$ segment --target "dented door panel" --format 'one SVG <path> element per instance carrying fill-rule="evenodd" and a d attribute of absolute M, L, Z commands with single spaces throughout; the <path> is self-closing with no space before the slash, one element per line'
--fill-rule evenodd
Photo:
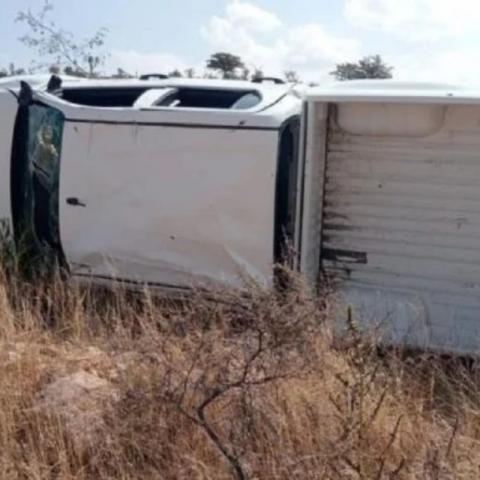
<path fill-rule="evenodd" d="M 109 278 L 165 286 L 190 286 L 200 283 L 220 282 L 237 286 L 252 278 L 263 284 L 270 284 L 273 277 L 276 176 L 280 124 L 267 116 L 257 119 L 246 114 L 229 116 L 222 112 L 216 117 L 211 111 L 202 118 L 198 112 L 175 112 L 174 119 L 171 112 L 76 107 L 43 94 L 43 100 L 63 111 L 65 118 L 59 192 L 61 244 L 72 273 L 77 276 L 102 279 Z"/>
<path fill-rule="evenodd" d="M 277 132 L 257 132 L 221 129 L 208 131 L 192 128 L 133 125 L 78 124 L 68 123 L 65 131 L 60 196 L 61 235 L 63 247 L 75 273 L 173 285 L 184 285 L 192 282 L 192 274 L 198 280 L 214 280 L 237 285 L 243 276 L 251 276 L 263 282 L 269 282 L 271 274 L 274 221 L 275 175 L 277 140 Z M 85 206 L 69 206 L 66 199 L 72 196 L 79 199 Z"/>

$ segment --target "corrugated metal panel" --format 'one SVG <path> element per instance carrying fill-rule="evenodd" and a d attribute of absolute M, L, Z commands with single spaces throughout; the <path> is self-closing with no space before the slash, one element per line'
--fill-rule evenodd
<path fill-rule="evenodd" d="M 379 130 L 384 131 L 381 112 L 377 111 L 368 120 L 368 134 L 349 133 L 338 125 L 338 110 L 330 116 L 323 211 L 322 246 L 322 266 L 324 271 L 342 279 L 348 301 L 356 305 L 360 316 L 368 315 L 372 321 L 385 321 L 393 326 L 391 339 L 395 342 L 466 352 L 480 351 L 480 235 L 480 107 L 452 106 L 446 108 L 441 128 L 431 135 L 420 137 L 410 135 L 412 125 L 408 126 L 409 135 L 402 135 L 401 128 L 398 135 L 375 135 L 373 122 L 379 122 Z M 382 105 L 388 119 L 395 115 L 395 105 Z M 349 112 L 354 115 L 354 109 L 349 105 Z"/>

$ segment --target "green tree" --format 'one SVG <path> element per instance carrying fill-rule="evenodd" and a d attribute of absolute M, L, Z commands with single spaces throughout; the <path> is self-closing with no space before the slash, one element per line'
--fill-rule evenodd
<path fill-rule="evenodd" d="M 185 77 L 190 79 L 195 78 L 196 74 L 195 69 L 193 68 L 187 68 L 184 73 L 184 75 Z"/>
<path fill-rule="evenodd" d="M 24 75 L 27 73 L 25 69 L 16 67 L 14 63 L 10 63 L 8 67 L 9 68 L 0 68 L 0 78 L 3 78 L 13 76 Z"/>
<path fill-rule="evenodd" d="M 118 79 L 130 79 L 134 78 L 133 75 L 132 75 L 123 69 L 121 68 L 117 68 L 117 72 L 111 76 L 111 78 Z"/>
<path fill-rule="evenodd" d="M 239 79 L 247 81 L 250 77 L 250 70 L 246 67 L 244 66 L 240 71 L 239 75 L 236 77 L 239 78 Z"/>
<path fill-rule="evenodd" d="M 367 56 L 355 63 L 348 62 L 337 65 L 335 70 L 329 74 L 341 81 L 359 79 L 388 79 L 392 78 L 392 74 L 393 68 L 384 63 L 380 55 L 373 55 L 371 56 Z"/>
<path fill-rule="evenodd" d="M 251 77 L 252 82 L 253 81 L 262 79 L 264 77 L 264 73 L 262 69 L 260 68 L 255 67 Z"/>
<path fill-rule="evenodd" d="M 171 78 L 182 78 L 183 76 L 182 72 L 180 70 L 176 69 L 175 69 L 167 75 Z"/>
<path fill-rule="evenodd" d="M 36 69 L 43 69 L 54 62 L 70 69 L 80 75 L 91 77 L 97 76 L 97 69 L 104 63 L 106 56 L 102 51 L 107 33 L 106 28 L 101 28 L 91 37 L 78 41 L 71 32 L 60 28 L 50 17 L 54 8 L 50 0 L 45 0 L 43 5 L 39 11 L 35 12 L 30 9 L 18 12 L 16 21 L 23 24 L 27 27 L 27 33 L 19 39 L 22 43 L 36 52 L 40 58 L 50 58 L 49 64 L 35 64 Z"/>
<path fill-rule="evenodd" d="M 246 68 L 243 62 L 240 57 L 229 53 L 223 52 L 219 52 L 211 55 L 207 62 L 207 68 L 217 71 L 221 74 L 224 79 L 230 79 L 241 78 L 244 73 Z"/>
<path fill-rule="evenodd" d="M 69 65 L 64 68 L 64 74 L 69 76 L 83 78 L 87 78 L 88 74 L 82 69 L 81 69 Z"/>

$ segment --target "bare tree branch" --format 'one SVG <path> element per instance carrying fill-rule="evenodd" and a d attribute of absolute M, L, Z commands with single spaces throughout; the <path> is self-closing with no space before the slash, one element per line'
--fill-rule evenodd
<path fill-rule="evenodd" d="M 24 44 L 37 52 L 40 57 L 51 57 L 54 62 L 69 68 L 71 72 L 79 75 L 92 77 L 96 75 L 96 69 L 105 61 L 105 55 L 101 52 L 107 33 L 107 29 L 101 28 L 91 37 L 78 42 L 72 33 L 61 28 L 48 17 L 54 8 L 50 0 L 46 0 L 39 12 L 34 12 L 30 9 L 18 12 L 16 21 L 25 24 L 30 31 L 18 39 Z M 45 64 L 37 64 L 37 67 L 45 68 Z"/>

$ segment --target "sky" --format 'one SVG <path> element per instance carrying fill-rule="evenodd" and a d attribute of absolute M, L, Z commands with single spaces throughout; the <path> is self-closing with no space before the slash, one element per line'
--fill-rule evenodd
<path fill-rule="evenodd" d="M 431 81 L 445 83 L 480 83 L 480 1 L 474 0 L 194 0 L 51 0 L 54 5 L 52 20 L 81 39 L 92 35 L 99 27 L 107 27 L 108 33 L 105 49 L 109 54 L 103 70 L 111 72 L 120 67 L 131 73 L 168 72 L 174 69 L 195 68 L 197 72 L 204 73 L 206 59 L 214 52 L 226 51 L 239 55 L 250 69 L 259 68 L 267 75 L 280 75 L 287 70 L 295 70 L 305 82 L 323 82 L 329 80 L 329 74 L 337 63 L 357 60 L 365 55 L 380 54 L 389 65 L 393 66 L 395 78 L 406 81 Z M 19 39 L 26 32 L 25 26 L 14 21 L 19 10 L 39 10 L 45 0 L 0 0 L 0 67 L 13 62 L 18 66 L 27 67 L 36 59 L 35 53 L 22 45 Z"/>

